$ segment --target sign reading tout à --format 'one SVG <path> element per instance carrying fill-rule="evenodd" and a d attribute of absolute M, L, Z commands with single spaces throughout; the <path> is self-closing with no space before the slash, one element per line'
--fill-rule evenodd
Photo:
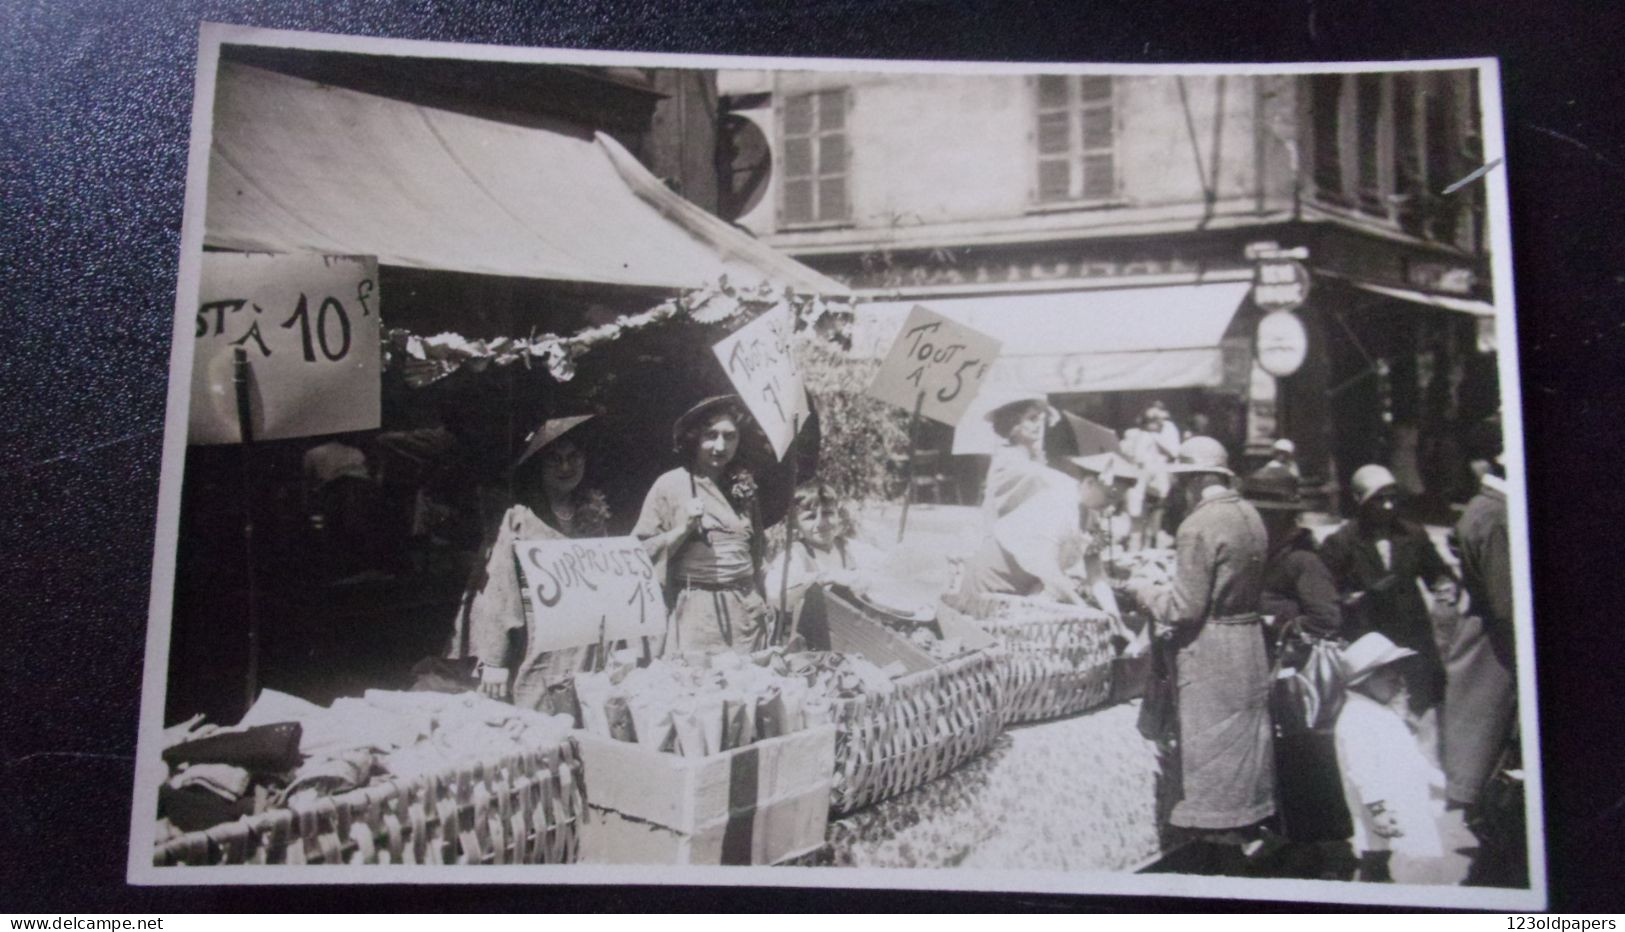
<path fill-rule="evenodd" d="M 380 328 L 377 265 L 372 257 L 205 253 L 194 330 L 195 338 L 187 437 L 191 444 L 241 443 L 234 359 L 240 349 L 247 363 L 250 426 L 255 440 L 272 440 L 378 428 L 380 421 Z"/>
<path fill-rule="evenodd" d="M 951 426 L 956 425 L 976 396 L 1000 351 L 998 340 L 917 304 L 910 312 L 890 350 L 867 391 L 867 395 L 908 410 L 918 409 L 920 415 Z"/>
<path fill-rule="evenodd" d="M 807 420 L 810 411 L 797 361 L 791 347 L 792 319 L 786 306 L 780 304 L 714 345 L 713 351 L 750 412 L 770 441 L 776 456 L 783 460 L 799 425 Z"/>

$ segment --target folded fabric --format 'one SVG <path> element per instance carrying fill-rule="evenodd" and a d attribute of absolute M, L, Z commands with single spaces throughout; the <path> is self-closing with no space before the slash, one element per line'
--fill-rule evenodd
<path fill-rule="evenodd" d="M 205 763 L 186 766 L 170 780 L 170 785 L 178 790 L 194 786 L 210 791 L 229 801 L 235 801 L 247 792 L 253 777 L 247 769 L 228 764 Z"/>

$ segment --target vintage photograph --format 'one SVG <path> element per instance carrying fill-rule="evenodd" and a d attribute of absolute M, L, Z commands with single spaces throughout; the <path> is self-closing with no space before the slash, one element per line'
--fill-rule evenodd
<path fill-rule="evenodd" d="M 980 65 L 558 52 L 208 27 L 202 30 L 129 874 L 133 883 L 656 882 L 1005 889 L 1508 908 L 1545 903 L 1521 446 L 1497 72 L 1493 61 L 1257 66 Z"/>

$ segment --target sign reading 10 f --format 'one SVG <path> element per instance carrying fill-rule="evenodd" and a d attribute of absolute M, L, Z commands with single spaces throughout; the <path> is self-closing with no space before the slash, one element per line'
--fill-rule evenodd
<path fill-rule="evenodd" d="M 189 415 L 189 442 L 196 444 L 238 443 L 241 435 L 233 377 L 235 356 L 241 355 L 248 364 L 250 411 L 255 439 L 280 439 L 376 428 L 379 422 L 380 310 L 376 261 L 367 257 L 206 253 L 204 259 L 192 336 L 194 340 L 193 386 Z"/>
<path fill-rule="evenodd" d="M 352 344 L 352 328 L 349 315 L 340 299 L 332 296 L 323 296 L 313 324 L 309 296 L 301 291 L 292 314 L 279 324 L 282 329 L 297 329 L 304 362 L 316 362 L 318 345 L 322 358 L 337 363 L 349 354 Z M 225 336 L 228 315 L 235 315 L 249 305 L 254 316 L 238 338 L 227 340 L 231 345 L 257 348 L 261 357 L 270 357 L 274 351 L 267 343 L 260 326 L 265 309 L 245 298 L 213 300 L 202 305 L 198 312 L 195 337 Z M 375 285 L 368 278 L 358 283 L 356 301 L 364 317 L 370 315 L 368 301 Z M 240 318 L 230 317 L 234 325 Z"/>

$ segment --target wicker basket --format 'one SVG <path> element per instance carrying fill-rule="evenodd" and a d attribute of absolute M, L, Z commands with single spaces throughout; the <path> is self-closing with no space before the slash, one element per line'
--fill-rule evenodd
<path fill-rule="evenodd" d="M 939 665 L 895 679 L 895 691 L 885 695 L 865 695 L 838 702 L 833 710 L 837 731 L 831 808 L 841 815 L 923 785 L 987 750 L 1002 731 L 1005 672 L 992 651 L 977 650 Z"/>
<path fill-rule="evenodd" d="M 556 748 L 510 756 L 412 780 L 389 780 L 304 804 L 295 804 L 160 842 L 153 855 L 156 866 L 238 864 L 518 864 L 575 862 L 579 851 L 578 826 L 587 808 L 578 750 L 572 737 Z"/>
<path fill-rule="evenodd" d="M 974 623 L 1001 644 L 1004 670 L 1004 724 L 1038 721 L 1080 713 L 1105 704 L 1111 699 L 1113 660 L 1117 654 L 1111 639 L 1115 629 L 1108 615 L 1095 609 L 1039 599 L 997 594 L 964 595 L 944 594 L 938 616 Z"/>

